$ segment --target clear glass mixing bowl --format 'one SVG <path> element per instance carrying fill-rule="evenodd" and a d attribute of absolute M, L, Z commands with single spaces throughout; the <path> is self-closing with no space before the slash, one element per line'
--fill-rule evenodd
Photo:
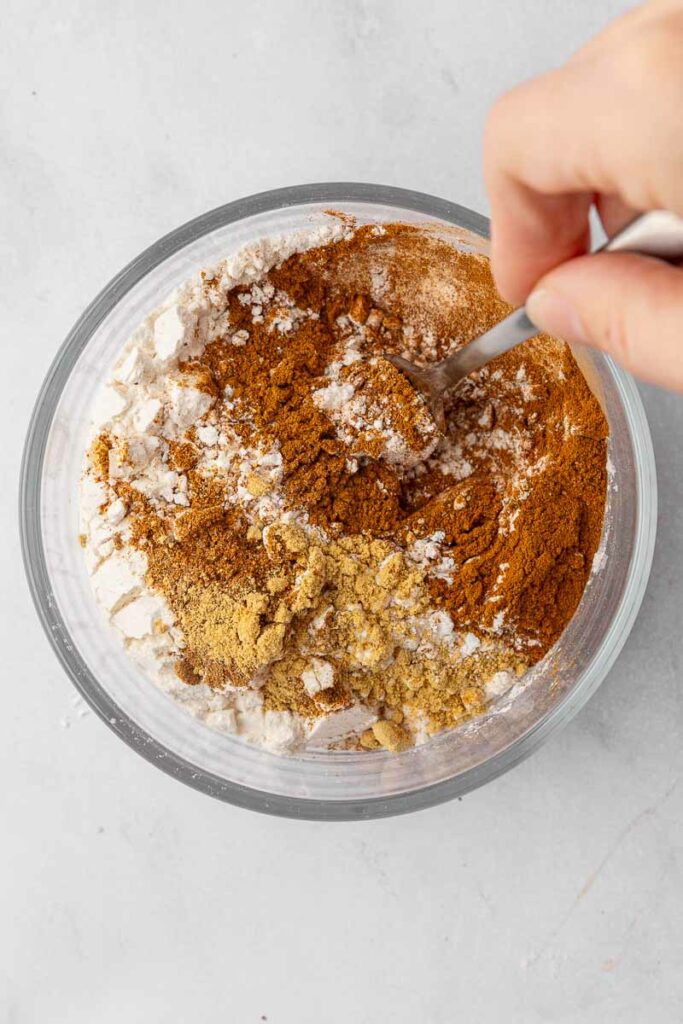
<path fill-rule="evenodd" d="M 119 348 L 149 310 L 193 272 L 258 237 L 301 229 L 324 220 L 329 207 L 354 215 L 360 222 L 428 222 L 456 245 L 486 251 L 488 223 L 484 217 L 449 202 L 423 194 L 375 185 L 323 184 L 280 189 L 226 204 L 180 227 L 147 249 L 106 286 L 74 326 L 52 365 L 38 399 L 26 440 L 20 492 L 21 535 L 27 575 L 36 607 L 53 648 L 81 695 L 114 732 L 149 761 L 202 792 L 251 809 L 293 817 L 342 820 L 378 817 L 422 808 L 460 795 L 506 771 L 537 748 L 555 730 L 568 722 L 602 682 L 630 631 L 644 593 L 654 546 L 656 514 L 655 469 L 649 430 L 634 382 L 608 359 L 598 354 L 583 354 L 584 371 L 610 419 L 609 457 L 612 469 L 603 546 L 604 566 L 590 581 L 577 612 L 556 647 L 521 683 L 484 717 L 404 753 L 310 753 L 284 758 L 209 729 L 169 699 L 131 662 L 94 601 L 78 540 L 78 486 L 92 394 L 108 376 Z"/>

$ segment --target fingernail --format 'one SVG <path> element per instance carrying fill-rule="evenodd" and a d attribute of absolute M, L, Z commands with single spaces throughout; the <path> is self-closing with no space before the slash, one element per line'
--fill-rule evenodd
<path fill-rule="evenodd" d="M 583 323 L 577 311 L 571 302 L 563 295 L 552 289 L 541 287 L 531 293 L 526 302 L 526 311 L 533 323 L 544 331 L 557 336 L 567 341 L 585 343 L 587 338 Z"/>

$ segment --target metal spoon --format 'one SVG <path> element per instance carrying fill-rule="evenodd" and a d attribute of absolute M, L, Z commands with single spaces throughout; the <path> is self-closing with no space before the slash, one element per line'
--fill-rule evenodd
<path fill-rule="evenodd" d="M 439 430 L 445 430 L 444 393 L 464 377 L 479 369 L 495 358 L 536 335 L 540 331 L 528 317 L 524 308 L 519 308 L 488 331 L 439 363 L 425 367 L 417 366 L 400 356 L 387 354 L 385 358 L 404 374 L 426 400 Z M 654 211 L 638 216 L 596 251 L 631 251 L 660 258 L 672 263 L 683 258 L 683 219 L 666 211 Z"/>

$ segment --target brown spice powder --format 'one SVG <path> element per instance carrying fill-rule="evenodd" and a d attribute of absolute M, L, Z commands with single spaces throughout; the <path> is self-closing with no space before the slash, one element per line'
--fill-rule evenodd
<path fill-rule="evenodd" d="M 235 289 L 229 296 L 230 333 L 247 332 L 248 344 L 237 346 L 227 337 L 208 344 L 201 357 L 181 367 L 194 386 L 216 395 L 219 419 L 223 394 L 231 397 L 226 417 L 246 444 L 276 445 L 282 455 L 285 507 L 302 511 L 325 532 L 326 541 L 284 524 L 266 527 L 229 502 L 221 480 L 198 469 L 194 434 L 169 446 L 169 466 L 187 473 L 190 508 L 159 512 L 128 484 L 118 481 L 115 492 L 127 502 L 133 541 L 148 553 L 150 585 L 164 594 L 186 637 L 187 649 L 177 671 L 186 683 L 245 685 L 261 672 L 265 707 L 315 717 L 360 697 L 385 717 L 360 745 L 400 749 L 403 709 L 424 715 L 434 732 L 485 710 L 484 681 L 500 670 L 521 673 L 555 643 L 580 600 L 600 537 L 606 489 L 606 421 L 566 345 L 543 336 L 510 353 L 465 382 L 452 394 L 445 410 L 460 463 L 454 468 L 435 458 L 407 473 L 383 458 L 381 438 L 367 431 L 357 444 L 345 442 L 313 394 L 330 383 L 326 373 L 353 331 L 362 331 L 365 360 L 342 368 L 339 380 L 352 383 L 357 394 L 381 398 L 392 428 L 416 451 L 425 441 L 424 410 L 406 381 L 378 357 L 385 352 L 435 359 L 486 329 L 509 310 L 495 295 L 487 261 L 413 228 L 395 224 L 378 233 L 374 227 L 359 228 L 348 240 L 293 255 L 265 279 L 304 311 L 312 311 L 285 337 L 273 329 L 273 310 L 255 318 L 247 289 Z M 470 656 L 454 660 L 443 647 L 426 656 L 406 648 L 406 619 L 444 608 L 458 630 L 470 631 L 482 644 Z M 405 548 L 440 533 L 440 551 L 455 566 L 449 580 L 434 577 L 406 561 Z M 312 656 L 327 658 L 335 669 L 335 686 L 310 696 L 300 678 Z M 111 443 L 103 434 L 90 453 L 95 473 L 108 474 Z M 268 493 L 271 483 L 256 470 L 246 479 L 246 489 L 255 500 Z M 404 601 L 399 617 L 390 599 Z M 368 455 L 352 466 L 349 456 Z"/>
<path fill-rule="evenodd" d="M 507 632 L 537 643 L 528 653 L 536 661 L 553 645 L 575 610 L 586 583 L 601 532 L 606 488 L 606 420 L 566 345 L 543 336 L 502 357 L 452 394 L 446 411 L 452 430 L 464 439 L 474 434 L 475 440 L 464 448 L 475 469 L 465 484 L 454 483 L 438 469 L 429 477 L 405 480 L 386 463 L 370 461 L 353 474 L 347 468 L 348 450 L 337 438 L 326 415 L 314 406 L 311 396 L 340 339 L 337 318 L 350 312 L 363 321 L 370 354 L 404 350 L 406 329 L 426 335 L 433 359 L 491 326 L 510 310 L 496 295 L 486 258 L 457 251 L 449 244 L 406 225 L 394 225 L 378 236 L 372 227 L 359 228 L 350 240 L 297 254 L 267 276 L 275 286 L 290 295 L 301 308 L 315 310 L 320 319 L 306 322 L 287 343 L 276 345 L 267 325 L 253 325 L 248 308 L 234 294 L 230 308 L 231 323 L 250 332 L 249 346 L 237 349 L 217 341 L 205 351 L 200 364 L 209 369 L 217 391 L 228 385 L 265 435 L 279 442 L 286 468 L 285 487 L 291 505 L 306 509 L 312 521 L 329 530 L 385 536 L 421 537 L 440 529 L 459 569 L 454 585 L 433 583 L 433 597 L 445 606 L 457 624 L 479 632 L 490 628 L 499 606 L 506 608 Z M 505 435 L 525 431 L 529 463 L 547 462 L 530 483 L 528 499 L 505 492 L 506 452 L 496 451 L 496 466 L 482 450 L 477 436 L 487 416 L 490 427 Z M 399 419 L 399 430 L 415 445 L 409 429 L 415 420 L 413 389 L 401 392 L 402 381 L 387 389 L 386 404 Z M 532 395 L 519 409 L 508 399 L 509 385 L 523 371 Z M 516 501 L 519 517 L 514 532 L 498 529 L 503 501 Z M 382 267 L 388 283 L 382 310 L 369 295 L 377 266 Z M 366 363 L 349 366 L 347 376 L 362 375 L 372 388 L 380 371 Z M 501 563 L 510 567 L 493 595 Z M 565 438 L 565 423 L 575 433 Z"/>
<path fill-rule="evenodd" d="M 383 357 L 375 356 L 368 360 L 359 360 L 342 369 L 339 375 L 340 382 L 352 386 L 356 397 L 362 404 L 363 414 L 357 425 L 342 419 L 345 433 L 350 435 L 348 446 L 351 455 L 380 459 L 386 458 L 390 462 L 422 462 L 438 443 L 439 431 L 426 405 L 405 376 Z M 395 451 L 390 447 L 393 439 Z"/>
<path fill-rule="evenodd" d="M 95 479 L 106 482 L 109 478 L 109 465 L 110 453 L 112 446 L 112 439 L 106 434 L 100 434 L 95 439 L 90 449 L 89 455 L 90 463 Z"/>

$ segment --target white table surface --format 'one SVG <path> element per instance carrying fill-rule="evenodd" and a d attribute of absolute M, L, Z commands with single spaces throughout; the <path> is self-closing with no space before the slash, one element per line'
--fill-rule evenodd
<path fill-rule="evenodd" d="M 185 1024 L 380 1024 L 678 1022 L 683 1021 L 683 782 L 682 609 L 683 399 L 643 387 L 657 455 L 661 511 L 653 573 L 641 614 L 623 653 L 597 695 L 567 729 L 516 770 L 464 799 L 414 816 L 360 824 L 328 825 L 272 819 L 221 804 L 180 785 L 135 755 L 80 705 L 48 645 L 31 606 L 18 551 L 15 502 L 20 450 L 34 396 L 61 340 L 86 303 L 119 268 L 162 233 L 211 207 L 261 189 L 314 180 L 374 181 L 426 190 L 486 211 L 480 168 L 480 133 L 487 105 L 500 90 L 559 61 L 626 4 L 608 0 L 468 0 L 336 0 L 58 2 L 5 0 L 0 50 L 0 277 L 2 352 L 0 674 L 1 678 L 0 1019 L 1 1024 Z"/>

